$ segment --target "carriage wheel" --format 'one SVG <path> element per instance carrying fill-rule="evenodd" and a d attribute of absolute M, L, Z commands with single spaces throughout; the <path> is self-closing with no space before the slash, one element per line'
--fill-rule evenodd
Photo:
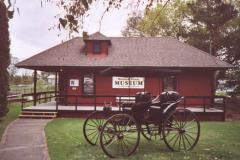
<path fill-rule="evenodd" d="M 141 132 L 144 138 L 150 141 L 151 140 L 158 140 L 162 137 L 159 136 L 161 136 L 159 132 L 159 127 L 161 127 L 157 124 L 142 124 L 141 127 Z"/>
<path fill-rule="evenodd" d="M 173 151 L 179 151 L 183 150 L 187 151 L 193 149 L 194 147 L 197 143 L 199 139 L 200 133 L 200 124 L 196 117 L 194 113 L 187 109 L 176 109 L 170 113 L 164 121 L 163 132 L 162 131 L 164 141 L 168 148 Z"/>
<path fill-rule="evenodd" d="M 104 119 L 97 119 L 96 115 L 98 114 L 98 111 L 96 111 L 90 114 L 89 115 L 85 121 L 83 126 L 83 130 L 84 136 L 88 143 L 92 145 L 97 145 L 99 143 L 100 135 L 102 128 L 103 125 L 105 121 Z"/>
<path fill-rule="evenodd" d="M 103 128 L 100 137 L 100 144 L 105 154 L 111 158 L 122 157 L 124 157 L 129 156 L 135 152 L 139 144 L 140 136 L 140 130 L 138 126 L 138 125 L 133 117 L 127 114 L 116 114 L 111 117 L 107 120 L 103 126 Z"/>

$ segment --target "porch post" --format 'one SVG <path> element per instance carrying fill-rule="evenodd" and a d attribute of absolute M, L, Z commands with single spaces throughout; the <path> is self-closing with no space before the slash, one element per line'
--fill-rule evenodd
<path fill-rule="evenodd" d="M 128 77 L 129 84 L 128 88 L 129 86 L 128 90 L 129 88 L 128 93 L 128 99 L 130 103 L 130 90 L 131 92 L 130 85 L 130 77 Z"/>
<path fill-rule="evenodd" d="M 93 74 L 94 78 L 93 76 L 94 80 L 94 110 L 96 111 L 97 104 L 95 103 L 97 103 L 96 98 L 96 81 L 97 83 L 96 78 L 96 74 L 94 69 L 94 76 Z"/>
<path fill-rule="evenodd" d="M 216 72 L 213 72 L 212 78 L 211 89 L 211 97 L 210 102 L 212 103 L 209 105 L 213 107 L 214 105 L 214 103 L 215 92 L 216 86 Z"/>
<path fill-rule="evenodd" d="M 58 78 L 58 74 L 59 73 L 55 72 L 55 96 L 56 98 L 58 87 L 58 82 L 57 84 Z"/>
<path fill-rule="evenodd" d="M 33 95 L 34 100 L 33 103 L 34 101 L 34 106 L 36 106 L 37 100 L 37 91 L 36 93 L 37 87 L 37 70 L 34 70 L 34 97 Z"/>
<path fill-rule="evenodd" d="M 158 78 L 158 86 L 159 96 L 161 94 L 160 87 L 160 81 L 161 83 L 160 78 Z M 163 86 L 162 85 L 162 87 L 163 87 Z"/>
<path fill-rule="evenodd" d="M 226 97 L 224 95 L 223 100 L 223 113 L 224 111 L 223 116 L 223 121 L 225 121 L 226 117 Z"/>
<path fill-rule="evenodd" d="M 145 84 L 146 80 L 146 75 L 144 78 L 144 92 L 147 90 L 145 89 L 146 83 Z"/>
<path fill-rule="evenodd" d="M 58 84 L 58 72 L 55 72 L 55 94 L 56 108 L 56 112 L 58 109 L 58 102 L 59 100 L 57 96 Z"/>

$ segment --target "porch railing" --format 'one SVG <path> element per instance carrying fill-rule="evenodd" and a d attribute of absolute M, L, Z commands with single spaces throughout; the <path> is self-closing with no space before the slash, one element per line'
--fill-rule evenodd
<path fill-rule="evenodd" d="M 93 110 L 97 110 L 98 105 L 99 106 L 104 106 L 106 102 L 107 103 L 111 103 L 112 106 L 116 106 L 120 111 L 120 104 L 124 102 L 128 102 L 133 103 L 135 102 L 135 95 L 81 95 L 58 95 L 60 94 L 55 95 L 55 91 L 52 91 L 48 92 L 38 92 L 36 95 L 38 104 L 43 103 L 45 103 L 54 100 L 56 101 L 56 106 L 55 110 L 57 111 L 59 110 L 59 106 L 62 105 L 75 106 L 75 111 L 78 111 L 78 107 L 85 106 L 91 106 Z M 225 113 L 226 109 L 226 97 L 222 96 L 186 96 L 179 106 L 185 108 L 190 107 L 201 108 L 202 112 L 206 112 L 212 108 L 214 108 L 220 110 Z M 22 108 L 24 108 L 25 104 L 28 103 L 33 103 L 34 101 L 34 96 L 33 92 L 28 94 L 23 94 L 22 97 Z"/>
<path fill-rule="evenodd" d="M 203 108 L 203 112 L 206 112 L 207 109 L 209 109 L 213 108 L 221 110 L 225 112 L 226 108 L 225 109 L 226 103 L 226 97 L 224 96 L 185 96 L 183 102 L 179 105 L 182 105 L 184 108 L 193 106 L 197 108 Z"/>
<path fill-rule="evenodd" d="M 97 106 L 103 106 L 106 104 L 112 103 L 110 104 L 113 106 L 115 106 L 119 108 L 119 112 L 121 110 L 120 107 L 121 106 L 120 104 L 124 102 L 133 103 L 135 102 L 135 95 L 95 95 L 57 95 L 56 98 L 56 110 L 58 110 L 60 104 L 63 105 L 75 106 L 75 110 L 77 111 L 79 106 L 92 106 L 94 110 L 97 110 Z"/>
<path fill-rule="evenodd" d="M 97 106 L 104 106 L 104 102 L 107 102 L 108 104 L 110 101 L 113 106 L 118 106 L 120 111 L 120 104 L 124 102 L 127 102 L 134 103 L 136 99 L 132 99 L 136 96 L 134 95 L 97 95 L 93 96 L 85 95 L 57 95 L 56 98 L 56 110 L 58 110 L 60 104 L 63 105 L 75 106 L 75 110 L 78 111 L 78 107 L 85 106 L 93 106 L 95 111 L 97 108 Z M 202 108 L 204 113 L 205 112 L 213 108 L 216 109 L 223 111 L 225 113 L 226 107 L 225 109 L 226 97 L 222 96 L 186 96 L 179 106 L 185 108 L 189 107 Z"/>
<path fill-rule="evenodd" d="M 33 93 L 22 94 L 21 106 L 22 110 L 23 110 L 23 109 L 26 105 L 28 103 L 32 103 L 33 105 L 34 101 L 34 95 L 35 97 L 36 96 L 36 100 L 37 104 L 44 103 L 46 103 L 53 100 L 53 98 L 57 97 L 56 96 L 56 92 L 54 91 L 48 91 L 46 92 L 37 92 L 36 95 Z"/>

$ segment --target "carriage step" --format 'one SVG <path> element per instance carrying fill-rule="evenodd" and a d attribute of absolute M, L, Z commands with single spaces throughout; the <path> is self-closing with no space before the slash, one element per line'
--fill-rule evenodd
<path fill-rule="evenodd" d="M 20 115 L 19 114 L 19 118 L 26 118 L 41 119 L 52 119 L 57 117 L 57 112 L 45 112 L 29 111 L 22 111 Z"/>

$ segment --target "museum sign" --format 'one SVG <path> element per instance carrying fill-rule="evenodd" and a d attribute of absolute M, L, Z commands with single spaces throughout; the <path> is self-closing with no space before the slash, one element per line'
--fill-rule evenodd
<path fill-rule="evenodd" d="M 114 77 L 116 76 L 112 77 L 112 88 L 128 88 L 143 89 L 144 87 L 144 77 L 129 77 L 131 78 L 127 77 Z"/>

